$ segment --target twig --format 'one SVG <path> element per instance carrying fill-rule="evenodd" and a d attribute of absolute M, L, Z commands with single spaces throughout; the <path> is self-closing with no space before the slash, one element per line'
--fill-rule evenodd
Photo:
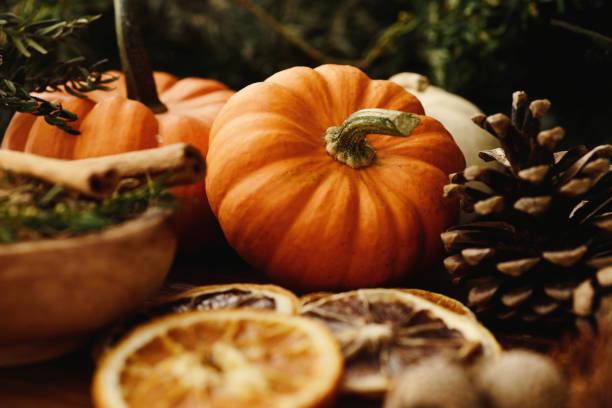
<path fill-rule="evenodd" d="M 343 61 L 327 56 L 313 47 L 293 32 L 278 21 L 261 7 L 248 0 L 235 0 L 237 4 L 241 5 L 251 13 L 264 24 L 268 26 L 290 42 L 298 47 L 308 56 L 313 59 L 322 61 L 325 60 L 339 63 Z"/>
<path fill-rule="evenodd" d="M 377 58 L 381 56 L 388 47 L 392 45 L 394 40 L 399 36 L 413 30 L 417 25 L 417 20 L 407 13 L 400 13 L 398 21 L 384 30 L 374 45 L 365 53 L 363 58 L 357 59 L 347 59 L 334 57 L 326 54 L 316 49 L 295 33 L 280 22 L 261 7 L 255 4 L 250 0 L 233 0 L 239 5 L 243 7 L 253 14 L 258 20 L 275 31 L 288 41 L 296 46 L 312 59 L 326 63 L 346 64 L 356 66 L 360 68 L 366 68 L 372 64 Z"/>
<path fill-rule="evenodd" d="M 555 19 L 551 19 L 550 22 L 551 25 L 563 28 L 576 33 L 586 36 L 590 38 L 596 43 L 602 47 L 607 49 L 612 50 L 612 38 L 606 36 L 597 32 L 583 28 L 573 24 L 563 21 Z"/>

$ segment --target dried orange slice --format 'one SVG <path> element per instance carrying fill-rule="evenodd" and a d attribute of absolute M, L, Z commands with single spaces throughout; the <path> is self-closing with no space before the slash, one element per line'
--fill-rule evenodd
<path fill-rule="evenodd" d="M 394 288 L 394 290 L 405 292 L 425 299 L 452 311 L 459 314 L 468 316 L 476 320 L 476 315 L 466 306 L 462 303 L 452 298 L 433 292 L 421 289 L 407 288 Z M 308 304 L 327 296 L 333 295 L 333 292 L 313 292 L 303 295 L 299 300 L 300 308 Z"/>
<path fill-rule="evenodd" d="M 128 317 L 101 333 L 94 345 L 93 354 L 96 360 L 108 349 L 118 342 L 128 331 L 137 325 L 158 317 L 173 313 L 180 313 L 198 310 L 208 310 L 238 308 L 243 308 L 269 310 L 284 314 L 297 314 L 299 309 L 299 299 L 291 292 L 281 287 L 270 284 L 229 283 L 225 284 L 199 286 L 177 293 L 160 297 L 152 301 L 140 311 Z"/>
<path fill-rule="evenodd" d="M 344 374 L 341 387 L 344 392 L 376 396 L 385 393 L 405 368 L 424 359 L 436 355 L 471 362 L 479 359 L 497 355 L 501 352 L 501 348 L 491 333 L 475 319 L 473 313 L 459 302 L 439 294 L 418 290 L 390 289 L 362 289 L 330 295 L 319 294 L 302 299 L 301 314 L 320 320 L 326 324 L 340 343 L 345 360 Z"/>
<path fill-rule="evenodd" d="M 95 406 L 99 408 L 226 407 L 270 408 L 293 407 L 319 407 L 330 402 L 340 380 L 343 360 L 339 345 L 325 326 L 314 320 L 294 315 L 285 315 L 274 312 L 236 309 L 232 310 L 198 311 L 166 316 L 136 328 L 115 347 L 107 352 L 95 372 L 92 389 Z"/>
<path fill-rule="evenodd" d="M 457 314 L 463 315 L 471 318 L 477 321 L 476 315 L 467 306 L 455 299 L 433 292 L 425 290 L 411 288 L 407 289 L 401 288 L 403 289 L 396 289 L 417 296 L 434 303 Z"/>
<path fill-rule="evenodd" d="M 270 284 L 232 283 L 226 284 L 200 286 L 172 295 L 159 299 L 151 311 L 158 315 L 162 314 L 198 310 L 237 308 L 248 308 L 272 310 L 284 314 L 297 314 L 299 309 L 299 299 L 291 292 L 281 287 Z"/>

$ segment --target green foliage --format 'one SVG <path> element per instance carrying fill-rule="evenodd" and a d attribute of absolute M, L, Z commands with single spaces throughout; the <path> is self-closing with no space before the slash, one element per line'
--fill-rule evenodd
<path fill-rule="evenodd" d="M 504 111 L 512 92 L 520 88 L 539 98 L 552 100 L 551 122 L 561 124 L 567 131 L 566 144 L 585 143 L 591 145 L 605 141 L 609 136 L 611 105 L 597 102 L 608 99 L 612 89 L 609 73 L 612 69 L 611 24 L 612 2 L 604 0 L 388 0 L 307 0 L 140 0 L 140 23 L 152 68 L 183 76 L 215 77 L 236 90 L 282 69 L 297 65 L 315 66 L 327 62 L 354 64 L 375 78 L 386 78 L 400 71 L 412 71 L 427 75 L 433 83 L 466 97 L 488 112 Z M 111 0 L 25 0 L 34 5 L 31 10 L 46 9 L 54 18 L 74 19 L 83 14 L 102 14 L 101 18 L 91 23 L 90 40 L 83 45 L 87 55 L 109 59 L 109 67 L 120 68 L 115 41 Z"/>
<path fill-rule="evenodd" d="M 100 66 L 105 60 L 99 61 L 86 67 L 84 57 L 79 55 L 74 46 L 76 32 L 85 30 L 99 16 L 86 16 L 67 21 L 55 18 L 49 18 L 50 8 L 42 6 L 35 9 L 35 1 L 27 0 L 16 4 L 11 11 L 0 13 L 0 108 L 43 116 L 47 122 L 71 133 L 78 133 L 70 127 L 69 122 L 76 120 L 76 115 L 63 109 L 60 105 L 38 97 L 30 96 L 30 92 L 41 92 L 45 90 L 56 90 L 61 86 L 69 93 L 81 97 L 87 92 L 98 89 L 108 89 L 106 85 L 115 78 L 101 75 Z"/>
<path fill-rule="evenodd" d="M 136 217 L 152 206 L 173 209 L 178 208 L 175 197 L 163 187 L 163 182 L 167 175 L 161 176 L 133 190 L 117 193 L 110 198 L 99 201 L 84 198 L 59 186 L 6 173 L 0 180 L 0 242 L 8 243 L 17 241 L 46 238 L 72 236 L 94 231 L 98 231 Z"/>

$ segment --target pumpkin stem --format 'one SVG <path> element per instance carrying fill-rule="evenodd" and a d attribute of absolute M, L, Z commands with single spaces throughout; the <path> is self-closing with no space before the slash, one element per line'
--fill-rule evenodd
<path fill-rule="evenodd" d="M 122 68 L 125 78 L 128 98 L 134 100 L 140 101 L 155 113 L 162 113 L 167 111 L 166 107 L 159 99 L 154 81 L 153 72 L 149 64 L 140 32 L 140 28 L 135 18 L 134 5 L 135 1 L 131 0 L 114 0 L 115 26 L 120 59 Z"/>
<path fill-rule="evenodd" d="M 421 121 L 417 114 L 385 109 L 372 108 L 358 111 L 349 116 L 340 127 L 333 126 L 327 129 L 324 139 L 326 143 L 326 151 L 337 160 L 353 168 L 366 167 L 374 161 L 375 151 L 365 138 L 367 134 L 381 134 L 395 136 L 408 137 Z"/>

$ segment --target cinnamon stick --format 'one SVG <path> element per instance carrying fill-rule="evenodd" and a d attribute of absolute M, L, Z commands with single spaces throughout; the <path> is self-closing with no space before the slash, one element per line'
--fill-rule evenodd
<path fill-rule="evenodd" d="M 67 166 L 68 161 L 44 157 L 31 154 L 7 150 L 0 150 L 0 169 L 17 174 L 34 178 L 54 184 L 58 184 L 86 195 L 97 198 L 112 194 L 119 181 L 119 173 L 111 168 L 102 169 L 87 172 L 81 171 L 73 167 Z"/>
<path fill-rule="evenodd" d="M 205 161 L 198 149 L 185 143 L 179 143 L 162 147 L 93 158 L 77 160 L 61 160 L 8 150 L 0 150 L 0 169 L 42 180 L 54 184 L 58 184 L 87 196 L 95 198 L 103 198 L 112 195 L 118 188 L 122 180 L 130 179 L 130 187 L 134 187 L 145 182 L 151 178 L 170 171 L 170 175 L 164 181 L 165 186 L 172 186 L 195 183 L 203 179 L 205 172 Z"/>
<path fill-rule="evenodd" d="M 205 175 L 205 161 L 199 150 L 193 146 L 185 143 L 178 143 L 167 146 L 118 154 L 106 156 L 70 161 L 69 165 L 82 171 L 98 172 L 110 169 L 117 172 L 120 180 L 129 178 L 136 182 L 141 184 L 147 181 L 147 178 L 158 176 L 169 171 L 169 177 L 164 180 L 164 186 L 175 186 L 195 183 L 203 179 Z"/>

